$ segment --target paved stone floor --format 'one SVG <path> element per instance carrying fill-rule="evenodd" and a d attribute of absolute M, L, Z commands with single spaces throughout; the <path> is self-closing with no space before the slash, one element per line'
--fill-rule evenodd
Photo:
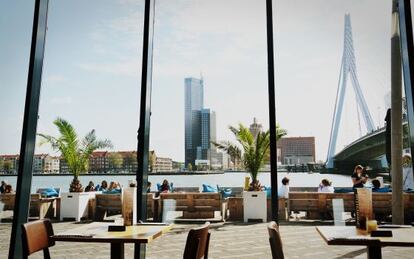
<path fill-rule="evenodd" d="M 222 258 L 271 258 L 270 248 L 268 242 L 268 238 L 266 224 L 217 223 L 212 225 L 209 258 L 213 259 Z M 281 225 L 280 229 L 283 241 L 286 258 L 366 258 L 366 251 L 364 247 L 327 246 L 315 230 L 315 226 L 300 224 L 294 222 L 287 225 Z M 187 233 L 188 229 L 197 225 L 177 224 L 171 232 L 149 244 L 147 247 L 147 258 L 182 258 Z M 70 243 L 58 242 L 51 250 L 52 258 L 68 258 L 72 259 L 91 258 L 109 258 L 109 245 L 101 244 Z M 406 248 L 388 247 L 383 249 L 383 258 L 414 258 L 414 248 Z M 11 223 L 0 223 L 0 258 L 6 258 L 7 256 L 11 227 Z M 62 223 L 54 223 L 53 226 L 56 233 L 78 226 L 78 224 L 71 222 L 64 222 Z M 126 258 L 132 258 L 133 250 L 133 246 L 127 245 L 125 249 L 126 254 Z M 42 258 L 42 253 L 33 256 L 30 258 Z"/>

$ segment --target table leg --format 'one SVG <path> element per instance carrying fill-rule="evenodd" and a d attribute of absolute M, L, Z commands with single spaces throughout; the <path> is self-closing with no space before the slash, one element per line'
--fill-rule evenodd
<path fill-rule="evenodd" d="M 367 258 L 370 259 L 382 259 L 381 246 L 374 246 L 370 245 L 372 246 L 367 246 Z"/>
<path fill-rule="evenodd" d="M 124 243 L 121 243 L 117 242 L 115 243 L 111 243 L 111 259 L 124 259 Z"/>
<path fill-rule="evenodd" d="M 146 244 L 142 244 L 136 243 L 134 249 L 134 259 L 144 259 L 146 254 Z"/>

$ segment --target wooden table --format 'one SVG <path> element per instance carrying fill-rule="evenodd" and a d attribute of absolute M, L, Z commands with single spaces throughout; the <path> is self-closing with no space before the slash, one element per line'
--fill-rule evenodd
<path fill-rule="evenodd" d="M 381 247 L 389 246 L 414 247 L 414 228 L 410 227 L 382 229 L 380 230 L 391 230 L 394 237 L 372 237 L 364 231 L 358 229 L 354 226 L 320 226 L 315 228 L 328 245 L 338 245 L 361 246 L 367 246 L 368 259 L 382 259 L 381 251 Z"/>
<path fill-rule="evenodd" d="M 171 230 L 172 226 L 173 225 L 144 223 L 126 227 L 126 231 L 114 232 L 108 232 L 108 225 L 115 225 L 114 223 L 102 222 L 95 222 L 54 235 L 50 239 L 54 241 L 77 242 L 111 243 L 111 258 L 114 259 L 124 258 L 124 243 L 146 244 L 159 237 L 163 234 Z"/>

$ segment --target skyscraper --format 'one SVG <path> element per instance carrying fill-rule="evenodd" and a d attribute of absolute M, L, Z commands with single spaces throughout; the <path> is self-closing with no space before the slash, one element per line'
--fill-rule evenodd
<path fill-rule="evenodd" d="M 205 108 L 201 110 L 201 149 L 202 151 L 201 156 L 197 156 L 197 159 L 204 159 L 202 160 L 208 159 L 208 155 L 207 155 L 209 150 L 215 150 L 215 148 L 211 141 L 215 141 L 216 143 L 216 117 L 215 112 L 207 108 Z"/>
<path fill-rule="evenodd" d="M 215 149 L 211 143 L 211 141 L 216 141 L 216 117 L 215 112 L 204 107 L 204 84 L 203 79 L 189 78 L 185 78 L 185 154 L 185 165 L 191 164 L 193 168 L 195 165 L 195 160 L 208 160 L 210 151 L 214 151 Z"/>
<path fill-rule="evenodd" d="M 203 80 L 194 78 L 185 78 L 184 82 L 185 84 L 185 165 L 192 164 L 193 168 L 195 166 L 194 162 L 197 156 L 197 147 L 201 146 L 201 111 L 204 105 L 203 101 Z"/>

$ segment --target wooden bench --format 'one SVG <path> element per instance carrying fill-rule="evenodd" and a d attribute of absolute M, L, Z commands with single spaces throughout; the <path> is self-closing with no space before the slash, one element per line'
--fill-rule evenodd
<path fill-rule="evenodd" d="M 46 218 L 59 218 L 60 208 L 60 197 L 46 198 L 42 198 L 40 193 L 31 194 L 30 204 L 29 217 L 37 217 L 41 219 Z M 2 211 L 10 210 L 14 210 L 15 202 L 15 194 L 0 194 L 0 201 L 4 206 Z"/>
<path fill-rule="evenodd" d="M 95 221 L 102 221 L 105 217 L 108 212 L 122 214 L 122 197 L 120 193 L 118 194 L 96 194 L 95 199 Z M 158 215 L 158 198 L 154 198 L 154 195 L 151 193 L 147 193 L 147 218 L 153 218 L 154 222 L 159 219 L 155 217 Z"/>
<path fill-rule="evenodd" d="M 210 219 L 215 217 L 214 215 L 215 211 L 220 211 L 222 220 L 224 220 L 223 206 L 223 201 L 219 193 L 200 193 L 161 193 L 160 198 L 159 219 L 162 219 L 163 213 L 170 211 L 183 211 L 183 219 Z M 173 201 L 171 203 L 168 201 Z"/>
<path fill-rule="evenodd" d="M 296 211 L 303 211 L 307 212 L 307 217 L 310 219 L 321 219 L 321 214 L 328 213 L 332 213 L 333 210 L 332 205 L 332 199 L 342 199 L 344 202 L 344 212 L 354 212 L 354 193 L 329 193 L 307 192 L 289 192 L 288 209 L 288 213 Z M 373 210 L 374 214 L 379 215 L 391 215 L 392 211 L 392 193 L 374 193 L 372 194 Z M 414 193 L 403 193 L 404 200 L 405 214 L 408 216 L 413 215 L 414 211 Z"/>
<path fill-rule="evenodd" d="M 173 192 L 176 193 L 190 192 L 191 193 L 196 192 L 200 192 L 200 188 L 198 187 L 174 187 Z"/>
<path fill-rule="evenodd" d="M 228 215 L 226 212 L 226 218 L 227 220 L 236 221 L 242 221 L 244 216 L 243 208 L 243 198 L 241 197 L 230 197 L 228 198 L 227 199 L 227 203 Z M 286 214 L 286 203 L 287 199 L 283 198 L 279 198 L 278 200 L 279 204 L 279 219 L 282 220 L 286 220 L 287 215 Z M 267 218 L 269 221 L 272 220 L 271 215 L 272 217 L 271 204 L 271 200 L 269 197 L 267 200 Z"/>

